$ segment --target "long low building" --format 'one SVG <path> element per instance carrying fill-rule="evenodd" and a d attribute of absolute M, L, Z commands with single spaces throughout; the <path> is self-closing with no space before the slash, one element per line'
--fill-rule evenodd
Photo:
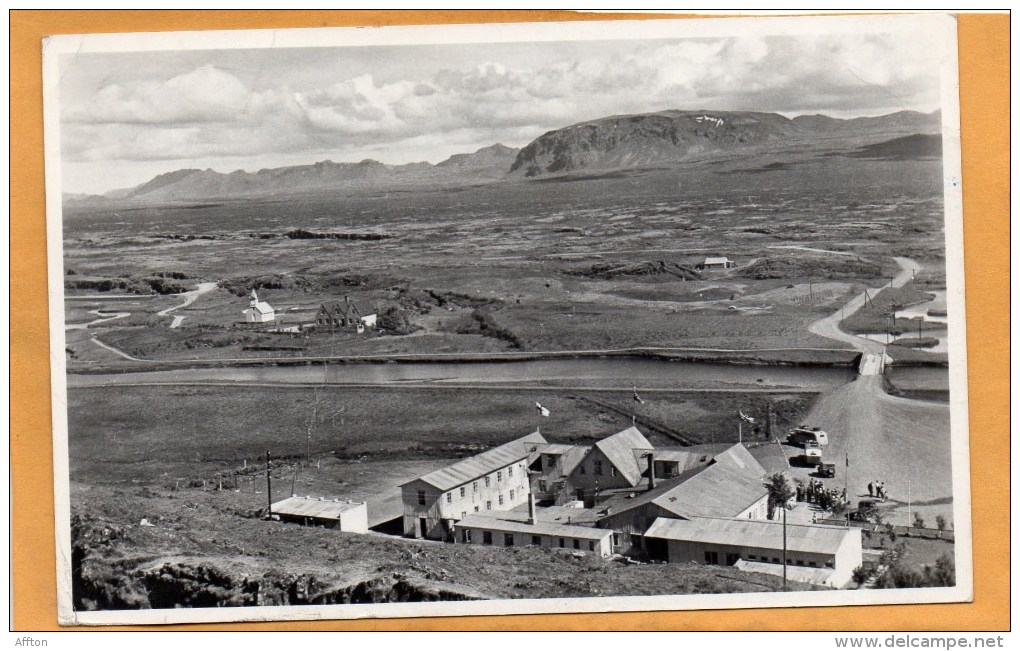
<path fill-rule="evenodd" d="M 455 526 L 457 543 L 508 547 L 521 546 L 532 546 L 565 549 L 596 554 L 604 558 L 612 554 L 612 531 L 590 527 L 562 524 L 546 521 L 539 521 L 532 518 L 528 521 L 510 520 L 502 519 L 494 513 L 488 515 L 479 513 L 469 515 L 457 522 Z"/>
<path fill-rule="evenodd" d="M 357 502 L 293 496 L 271 505 L 272 514 L 284 521 L 295 522 L 309 526 L 319 526 L 346 532 L 368 533 L 367 504 L 363 502 Z"/>
<path fill-rule="evenodd" d="M 685 520 L 659 517 L 644 534 L 648 555 L 675 563 L 692 563 L 735 566 L 740 569 L 783 575 L 784 526 L 781 522 L 746 519 L 714 518 L 696 518 Z M 861 529 L 819 525 L 786 524 L 786 568 L 788 579 L 839 588 L 849 584 L 854 569 L 863 563 Z"/>

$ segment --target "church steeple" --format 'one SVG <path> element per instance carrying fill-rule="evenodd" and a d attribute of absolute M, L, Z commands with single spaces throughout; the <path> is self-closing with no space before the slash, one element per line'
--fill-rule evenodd
<path fill-rule="evenodd" d="M 250 307 L 254 307 L 258 304 L 259 300 L 255 289 L 253 288 L 250 295 Z"/>

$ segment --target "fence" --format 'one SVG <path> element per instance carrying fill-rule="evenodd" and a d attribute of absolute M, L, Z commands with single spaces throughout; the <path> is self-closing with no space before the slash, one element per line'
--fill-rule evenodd
<path fill-rule="evenodd" d="M 851 520 L 849 524 L 855 528 L 859 528 L 874 535 L 885 535 L 894 534 L 898 536 L 944 540 L 955 543 L 954 531 L 950 529 L 924 528 L 900 525 L 880 524 Z M 815 519 L 815 524 L 821 524 L 841 526 L 846 526 L 848 521 L 844 518 Z"/>

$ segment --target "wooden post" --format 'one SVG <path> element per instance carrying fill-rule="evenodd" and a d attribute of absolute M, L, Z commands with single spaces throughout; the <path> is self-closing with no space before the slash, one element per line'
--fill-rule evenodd
<path fill-rule="evenodd" d="M 783 516 L 783 589 L 786 590 L 787 586 L 787 540 L 786 517 L 786 502 L 781 505 Z"/>
<path fill-rule="evenodd" d="M 270 468 L 271 458 L 268 449 L 266 452 L 266 467 L 267 489 L 268 512 L 270 519 L 272 516 L 272 508 L 271 485 L 271 479 Z"/>

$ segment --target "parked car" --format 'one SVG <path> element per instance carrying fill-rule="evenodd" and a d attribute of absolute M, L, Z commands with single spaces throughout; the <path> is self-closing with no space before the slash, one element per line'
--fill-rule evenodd
<path fill-rule="evenodd" d="M 828 445 L 828 436 L 826 432 L 817 427 L 810 427 L 802 425 L 789 431 L 787 438 L 788 443 L 795 445 L 805 446 L 808 442 L 812 442 L 820 446 Z"/>

